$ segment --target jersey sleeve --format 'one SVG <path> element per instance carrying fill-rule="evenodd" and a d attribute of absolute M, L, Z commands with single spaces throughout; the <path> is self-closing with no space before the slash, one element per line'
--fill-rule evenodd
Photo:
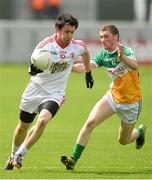
<path fill-rule="evenodd" d="M 98 67 L 103 66 L 102 59 L 103 59 L 102 52 L 102 51 L 100 52 L 95 56 L 91 59 L 95 62 L 96 65 L 97 63 Z"/>
<path fill-rule="evenodd" d="M 49 51 L 50 41 L 51 43 L 52 37 L 48 37 L 44 39 L 38 43 L 33 52 L 31 56 L 31 58 L 40 53 L 44 51 Z"/>
<path fill-rule="evenodd" d="M 75 46 L 78 56 L 82 56 L 84 53 L 87 47 L 86 48 L 86 43 L 84 41 L 80 40 L 74 40 L 73 38 L 72 42 Z"/>
<path fill-rule="evenodd" d="M 134 51 L 129 47 L 124 47 L 124 53 L 127 57 L 131 58 L 135 58 Z"/>
<path fill-rule="evenodd" d="M 35 49 L 40 49 L 43 50 L 41 49 L 45 50 L 49 50 L 49 46 L 52 41 L 52 37 L 48 37 L 44 39 L 38 43 Z"/>

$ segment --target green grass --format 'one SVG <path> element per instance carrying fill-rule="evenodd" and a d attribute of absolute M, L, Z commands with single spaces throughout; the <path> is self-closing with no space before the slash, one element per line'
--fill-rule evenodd
<path fill-rule="evenodd" d="M 152 96 L 152 67 L 139 67 L 141 84 L 144 94 L 144 106 L 140 118 L 137 122 L 138 125 L 143 122 L 148 125 L 146 137 L 146 144 L 141 150 L 137 151 L 134 146 L 134 144 L 123 146 L 118 143 L 117 139 L 119 123 L 120 123 L 119 118 L 115 115 L 95 129 L 87 146 L 83 154 L 76 167 L 74 172 L 67 172 L 60 162 L 60 155 L 65 154 L 70 155 L 78 133 L 94 104 L 102 97 L 109 87 L 110 79 L 107 75 L 104 70 L 98 70 L 93 72 L 95 84 L 92 90 L 88 90 L 85 86 L 83 74 L 71 74 L 68 82 L 67 91 L 67 96 L 66 101 L 62 108 L 51 122 L 47 126 L 44 134 L 37 144 L 35 144 L 25 157 L 22 169 L 9 172 L 2 169 L 10 152 L 12 137 L 15 127 L 18 122 L 18 116 L 20 99 L 23 91 L 24 90 L 29 79 L 27 72 L 28 67 L 20 65 L 1 65 L 0 68 L 0 179 L 144 179 L 152 179 L 152 135 L 151 131 L 152 127 L 152 114 L 151 116 L 152 108 L 151 102 Z"/>

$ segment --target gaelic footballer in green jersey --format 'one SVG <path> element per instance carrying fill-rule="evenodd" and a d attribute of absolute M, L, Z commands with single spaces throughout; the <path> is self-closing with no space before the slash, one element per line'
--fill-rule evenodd
<path fill-rule="evenodd" d="M 92 59 L 91 64 L 91 70 L 101 67 L 105 69 L 108 72 L 112 79 L 112 83 L 110 85 L 110 89 L 95 105 L 89 115 L 86 121 L 80 131 L 73 149 L 72 155 L 69 157 L 65 155 L 61 157 L 61 161 L 65 166 L 67 170 L 73 170 L 76 164 L 88 142 L 91 134 L 94 128 L 116 113 L 120 120 L 120 124 L 119 131 L 118 140 L 120 144 L 125 145 L 135 141 L 136 149 L 140 149 L 144 144 L 145 140 L 146 125 L 142 124 L 137 128 L 135 128 L 136 120 L 138 119 L 142 106 L 142 100 L 143 96 L 140 87 L 137 65 L 137 61 L 134 55 L 133 50 L 129 47 L 121 45 L 119 41 L 119 31 L 115 25 L 107 25 L 102 27 L 100 31 L 100 38 L 103 49 Z M 84 67 L 82 63 L 74 64 L 72 70 L 77 73 L 84 72 Z"/>

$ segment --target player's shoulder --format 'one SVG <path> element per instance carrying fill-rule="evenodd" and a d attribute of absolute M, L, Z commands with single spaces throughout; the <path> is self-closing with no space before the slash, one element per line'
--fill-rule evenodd
<path fill-rule="evenodd" d="M 123 48 L 125 51 L 133 51 L 133 50 L 130 46 L 126 45 L 124 45 Z"/>
<path fill-rule="evenodd" d="M 107 55 L 107 51 L 104 49 L 103 49 L 99 51 L 92 59 L 96 61 L 102 61 Z"/>
<path fill-rule="evenodd" d="M 86 47 L 86 43 L 82 40 L 80 40 L 72 39 L 71 43 L 75 45 L 82 46 L 82 47 Z"/>
<path fill-rule="evenodd" d="M 48 37 L 47 37 L 43 39 L 43 40 L 39 42 L 36 48 L 42 48 L 47 45 L 51 43 L 55 42 L 55 35 L 53 35 Z"/>
<path fill-rule="evenodd" d="M 128 56 L 132 56 L 130 55 L 134 56 L 134 50 L 130 47 L 126 45 L 123 47 L 124 54 Z"/>
<path fill-rule="evenodd" d="M 97 54 L 98 57 L 103 57 L 108 55 L 108 51 L 104 49 L 101 49 Z"/>

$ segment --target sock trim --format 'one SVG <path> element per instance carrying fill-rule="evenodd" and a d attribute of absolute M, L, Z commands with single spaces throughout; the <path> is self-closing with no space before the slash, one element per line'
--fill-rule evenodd
<path fill-rule="evenodd" d="M 137 128 L 138 134 L 138 138 L 142 137 L 144 133 L 142 129 L 141 128 Z"/>

